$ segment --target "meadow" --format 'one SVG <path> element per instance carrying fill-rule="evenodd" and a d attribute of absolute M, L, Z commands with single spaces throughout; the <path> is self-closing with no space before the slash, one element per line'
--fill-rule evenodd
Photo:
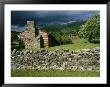
<path fill-rule="evenodd" d="M 48 48 L 47 50 L 51 50 L 60 49 L 65 49 L 74 50 L 77 51 L 75 50 L 88 49 L 98 47 L 101 45 L 99 43 L 95 44 L 96 43 L 90 43 L 85 39 L 75 39 L 77 40 L 73 40 L 73 44 L 69 44 L 57 46 Z"/>
<path fill-rule="evenodd" d="M 80 71 L 66 70 L 57 70 L 53 69 L 49 70 L 19 70 L 15 69 L 17 70 L 12 70 L 12 74 L 11 72 L 12 77 L 99 77 L 100 76 L 100 72 L 98 71 Z"/>
<path fill-rule="evenodd" d="M 11 76 L 14 77 L 99 77 L 100 75 L 100 71 L 93 71 L 95 70 L 87 71 L 79 71 L 75 70 L 77 71 L 71 70 L 57 70 L 53 69 L 47 70 L 22 70 L 14 69 L 16 70 L 11 70 Z M 49 51 L 53 51 L 57 49 L 66 49 L 73 50 L 77 51 L 75 50 L 88 49 L 98 47 L 100 47 L 100 44 L 98 43 L 89 43 L 87 40 L 83 39 L 77 39 L 73 41 L 73 44 L 69 44 L 57 46 L 48 48 L 41 48 L 40 50 L 44 50 L 44 49 Z M 28 49 L 30 50 L 34 50 L 32 51 L 36 50 L 38 50 L 40 49 Z M 24 50 L 28 50 L 26 49 L 21 49 Z"/>
<path fill-rule="evenodd" d="M 43 50 L 54 51 L 58 49 L 58 50 L 63 49 L 68 49 L 73 51 L 74 50 L 75 51 L 83 49 L 89 49 L 97 47 L 100 47 L 100 43 L 90 43 L 85 39 L 81 38 L 83 39 L 76 39 L 72 41 L 72 44 L 68 44 L 56 46 L 47 48 L 33 49 L 19 49 L 22 50 L 34 50 L 32 51 L 39 50 Z"/>

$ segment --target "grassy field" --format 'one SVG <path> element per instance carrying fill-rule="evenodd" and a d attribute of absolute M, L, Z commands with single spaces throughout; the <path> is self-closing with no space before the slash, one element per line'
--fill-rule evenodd
<path fill-rule="evenodd" d="M 79 71 L 65 70 L 61 71 L 63 70 L 12 70 L 11 75 L 15 77 L 51 77 L 49 76 L 56 77 L 70 77 L 68 76 L 77 77 L 96 77 L 100 76 L 100 72 L 98 71 Z M 53 51 L 57 49 L 64 49 L 75 50 L 86 49 L 98 47 L 101 45 L 99 44 L 89 43 L 87 40 L 83 39 L 76 39 L 78 40 L 74 40 L 73 43 L 74 44 L 69 44 L 57 46 L 48 48 L 47 49 L 45 48 L 39 49 L 41 50 L 45 49 L 51 51 Z M 30 50 L 40 50 L 38 49 L 29 49 Z M 23 49 L 23 50 L 27 50 L 27 49 Z"/>
<path fill-rule="evenodd" d="M 66 70 L 58 70 L 52 69 L 54 70 L 12 70 L 11 75 L 13 77 L 99 77 L 100 76 L 100 72 L 98 71 L 80 71 Z"/>
<path fill-rule="evenodd" d="M 85 49 L 93 48 L 98 47 L 99 47 L 99 44 L 89 43 L 87 40 L 83 39 L 77 39 L 73 41 L 73 44 L 62 45 L 48 48 L 48 50 L 62 49 L 76 50 Z"/>
<path fill-rule="evenodd" d="M 48 48 L 41 48 L 40 50 L 47 49 L 45 50 L 53 51 L 57 49 L 64 49 L 75 50 L 86 49 L 98 47 L 101 45 L 98 43 L 94 44 L 96 43 L 89 43 L 87 40 L 83 39 L 77 39 L 73 41 L 73 44 L 69 44 L 57 46 L 52 47 Z M 40 49 L 28 49 L 31 50 L 38 50 Z M 22 49 L 25 50 L 27 49 Z"/>

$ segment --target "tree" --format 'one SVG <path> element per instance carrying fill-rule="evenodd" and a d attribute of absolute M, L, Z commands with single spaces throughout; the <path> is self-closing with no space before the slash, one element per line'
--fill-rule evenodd
<path fill-rule="evenodd" d="M 94 16 L 93 16 L 89 18 L 88 19 L 85 23 L 86 24 L 83 24 L 80 28 L 79 33 L 80 37 L 88 39 L 88 40 L 90 43 L 92 39 L 99 39 L 100 37 L 100 16 L 98 15 Z"/>
<path fill-rule="evenodd" d="M 72 41 L 68 35 L 63 33 L 55 33 L 57 34 L 53 34 L 53 36 L 59 44 L 60 45 L 67 44 L 71 44 L 72 42 Z"/>

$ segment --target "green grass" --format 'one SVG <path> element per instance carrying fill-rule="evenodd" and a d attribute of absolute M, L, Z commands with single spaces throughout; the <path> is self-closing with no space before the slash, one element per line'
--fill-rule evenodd
<path fill-rule="evenodd" d="M 74 50 L 87 49 L 98 47 L 100 46 L 100 43 L 95 43 L 97 44 L 93 43 L 89 43 L 87 40 L 83 39 L 77 39 L 73 41 L 73 44 L 68 44 L 57 46 L 46 48 L 41 48 L 40 50 L 47 49 L 45 50 L 53 51 L 57 49 L 65 49 Z M 30 50 L 38 50 L 40 49 L 29 49 Z M 23 50 L 27 50 L 27 49 L 23 49 Z"/>
<path fill-rule="evenodd" d="M 100 72 L 98 71 L 80 71 L 66 70 L 12 70 L 11 75 L 14 77 L 98 77 L 100 76 Z M 77 39 L 73 41 L 73 44 L 69 44 L 57 46 L 52 47 L 48 48 L 44 48 L 40 49 L 40 50 L 47 49 L 45 50 L 53 51 L 57 49 L 66 49 L 73 50 L 88 49 L 98 47 L 100 47 L 100 44 L 99 43 L 95 44 L 93 43 L 89 43 L 87 40 L 83 39 Z M 31 50 L 39 50 L 39 49 L 28 49 Z M 24 50 L 28 50 L 26 49 L 21 49 Z"/>
<path fill-rule="evenodd" d="M 12 70 L 11 75 L 13 77 L 99 77 L 100 76 L 100 72 L 98 71 L 80 71 L 66 70 L 54 70 L 56 69 L 48 70 L 19 70 L 15 69 L 17 70 Z"/>
<path fill-rule="evenodd" d="M 98 47 L 99 47 L 99 44 L 89 43 L 87 40 L 83 39 L 76 39 L 78 40 L 75 40 L 74 39 L 73 44 L 62 45 L 48 48 L 48 50 L 62 49 L 76 50 L 85 49 L 93 48 Z"/>

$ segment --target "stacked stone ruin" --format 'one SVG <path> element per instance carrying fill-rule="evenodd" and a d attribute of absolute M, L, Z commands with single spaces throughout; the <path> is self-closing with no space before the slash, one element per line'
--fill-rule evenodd
<path fill-rule="evenodd" d="M 39 34 L 41 35 L 44 42 L 44 47 L 47 48 L 49 47 L 49 44 L 48 33 L 44 31 L 39 30 Z"/>
<path fill-rule="evenodd" d="M 79 51 L 74 51 L 66 49 L 58 49 L 60 50 L 56 49 L 55 51 L 41 50 L 34 50 L 36 51 L 28 50 L 19 51 L 15 49 L 14 49 L 11 54 L 12 55 L 11 58 L 11 68 L 14 69 L 28 69 L 33 70 L 31 69 L 40 70 L 55 69 L 66 70 L 64 69 L 75 70 L 100 70 L 100 49 L 98 48 L 95 48 L 91 49 L 83 49 Z"/>
<path fill-rule="evenodd" d="M 44 43 L 44 47 L 47 48 L 49 47 L 48 34 L 46 31 L 43 31 L 39 29 L 37 29 L 34 21 L 27 21 L 27 26 L 25 31 L 21 32 L 18 36 L 24 46 L 24 48 L 32 48 L 36 49 L 37 48 L 41 48 L 41 39 L 42 39 Z"/>

